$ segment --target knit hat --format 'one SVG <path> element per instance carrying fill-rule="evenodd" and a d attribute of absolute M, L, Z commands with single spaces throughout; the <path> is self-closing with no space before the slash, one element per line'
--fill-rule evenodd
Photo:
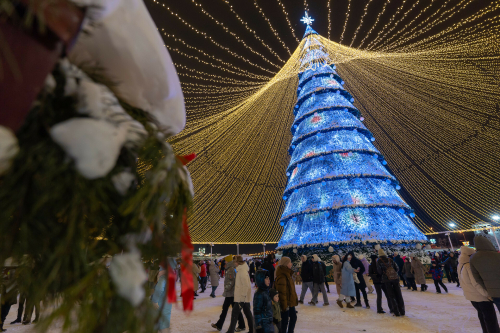
<path fill-rule="evenodd" d="M 318 262 L 322 261 L 321 260 L 316 254 L 313 254 L 313 261 Z"/>
<path fill-rule="evenodd" d="M 378 255 L 381 256 L 387 256 L 386 252 L 381 248 L 378 250 Z"/>
<path fill-rule="evenodd" d="M 224 258 L 226 262 L 230 262 L 233 261 L 233 255 L 229 255 Z"/>
<path fill-rule="evenodd" d="M 282 266 L 287 266 L 290 262 L 291 264 L 291 259 L 289 257 L 283 256 L 279 262 L 279 265 Z"/>
<path fill-rule="evenodd" d="M 269 292 L 271 299 L 275 298 L 273 297 L 279 294 L 279 292 L 275 289 L 271 288 L 269 291 Z"/>
<path fill-rule="evenodd" d="M 365 258 L 364 255 L 363 256 L 362 254 L 358 256 L 358 260 L 359 259 L 361 260 Z"/>
<path fill-rule="evenodd" d="M 243 257 L 239 255 L 238 255 L 234 257 L 234 261 L 235 261 L 239 264 L 243 264 L 244 262 Z"/>

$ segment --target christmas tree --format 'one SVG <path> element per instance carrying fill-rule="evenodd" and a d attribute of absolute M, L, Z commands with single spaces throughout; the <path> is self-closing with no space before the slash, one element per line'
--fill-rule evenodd
<path fill-rule="evenodd" d="M 386 168 L 387 163 L 372 142 L 376 140 L 363 123 L 364 119 L 353 104 L 354 99 L 343 87 L 344 83 L 336 71 L 335 65 L 329 64 L 329 56 L 318 39 L 318 35 L 311 27 L 312 19 L 306 14 L 302 21 L 307 24 L 304 40 L 297 92 L 297 102 L 293 111 L 295 119 L 291 129 L 293 136 L 289 150 L 291 157 L 286 173 L 288 180 L 283 199 L 287 202 L 280 221 L 285 230 L 279 243 L 280 248 L 308 246 L 340 246 L 359 243 L 404 244 L 408 245 L 426 241 L 426 237 L 415 226 L 409 218 L 416 216 L 396 191 L 401 188 L 397 180 Z"/>

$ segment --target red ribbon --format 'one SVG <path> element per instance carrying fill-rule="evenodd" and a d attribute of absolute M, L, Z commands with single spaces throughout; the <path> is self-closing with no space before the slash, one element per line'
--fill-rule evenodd
<path fill-rule="evenodd" d="M 167 302 L 170 303 L 175 303 L 176 301 L 176 274 L 173 268 L 169 265 L 168 268 L 168 283 L 167 298 Z"/>
<path fill-rule="evenodd" d="M 183 305 L 184 311 L 193 311 L 194 289 L 194 283 L 192 270 L 193 260 L 193 255 L 194 248 L 191 242 L 191 238 L 189 232 L 187 221 L 187 210 L 185 207 L 183 217 L 183 230 L 181 236 L 182 247 L 181 250 L 181 256 L 182 258 L 180 268 L 181 266 L 181 293 L 183 300 Z"/>
<path fill-rule="evenodd" d="M 198 156 L 194 153 L 187 155 L 176 155 L 176 156 L 183 165 L 185 165 L 195 159 Z"/>

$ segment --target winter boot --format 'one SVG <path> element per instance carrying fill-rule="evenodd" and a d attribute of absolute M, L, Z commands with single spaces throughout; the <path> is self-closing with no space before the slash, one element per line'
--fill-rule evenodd
<path fill-rule="evenodd" d="M 365 304 L 367 309 L 370 309 L 370 307 L 368 299 L 365 299 Z"/>
<path fill-rule="evenodd" d="M 362 307 L 362 305 L 360 301 L 356 302 L 357 303 L 353 306 L 358 307 Z"/>
<path fill-rule="evenodd" d="M 354 306 L 352 306 L 350 302 L 348 302 L 346 307 L 349 308 L 354 308 Z"/>
<path fill-rule="evenodd" d="M 338 300 L 336 301 L 339 307 L 342 308 L 343 308 L 343 305 L 341 300 Z"/>

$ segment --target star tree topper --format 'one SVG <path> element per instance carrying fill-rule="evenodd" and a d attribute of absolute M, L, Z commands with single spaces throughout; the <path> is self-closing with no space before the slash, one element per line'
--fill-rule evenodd
<path fill-rule="evenodd" d="M 308 14 L 306 10 L 305 15 L 301 20 L 304 24 L 311 25 L 314 20 L 315 19 L 312 19 Z"/>

